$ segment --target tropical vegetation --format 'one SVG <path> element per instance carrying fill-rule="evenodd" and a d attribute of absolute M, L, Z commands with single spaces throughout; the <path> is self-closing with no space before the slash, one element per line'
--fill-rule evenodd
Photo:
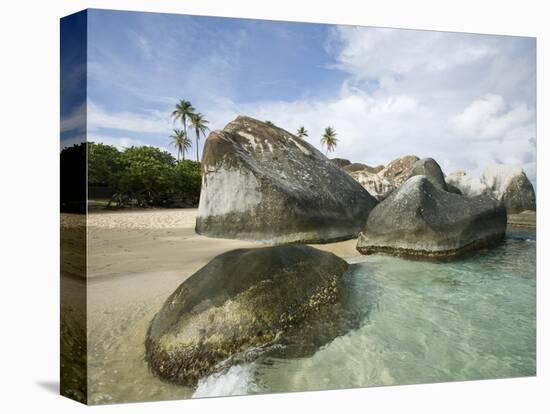
<path fill-rule="evenodd" d="M 299 127 L 296 133 L 297 137 L 301 138 L 302 139 L 309 136 L 308 133 L 307 128 L 306 130 L 304 126 L 300 126 L 302 127 Z"/>
<path fill-rule="evenodd" d="M 325 155 L 328 155 L 329 150 L 331 153 L 336 147 L 339 140 L 336 138 L 337 134 L 333 127 L 328 126 L 330 127 L 325 128 L 324 133 L 321 139 L 321 145 L 326 147 L 326 151 Z"/>
<path fill-rule="evenodd" d="M 89 198 L 94 198 L 94 193 L 99 188 L 108 189 L 110 194 L 109 207 L 133 205 L 141 207 L 154 206 L 196 206 L 199 200 L 201 184 L 201 174 L 200 163 L 189 160 L 177 160 L 168 152 L 161 149 L 149 146 L 133 146 L 120 151 L 113 146 L 89 142 L 88 147 L 88 168 Z"/>

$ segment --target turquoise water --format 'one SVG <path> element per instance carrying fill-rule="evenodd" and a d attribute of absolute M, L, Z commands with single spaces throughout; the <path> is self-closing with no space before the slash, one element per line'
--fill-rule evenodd
<path fill-rule="evenodd" d="M 335 317 L 343 333 L 305 356 L 292 357 L 291 349 L 303 346 L 308 335 L 298 336 L 285 347 L 265 353 L 252 362 L 235 365 L 201 380 L 194 396 L 204 396 L 311 390 L 527 376 L 536 375 L 536 236 L 533 230 L 509 229 L 505 242 L 496 248 L 484 250 L 461 261 L 442 263 L 414 261 L 379 255 L 348 259 L 353 264 L 346 278 L 346 310 Z"/>

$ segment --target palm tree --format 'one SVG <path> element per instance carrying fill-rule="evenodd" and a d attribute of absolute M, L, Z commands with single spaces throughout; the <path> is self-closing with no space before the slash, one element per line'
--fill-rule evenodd
<path fill-rule="evenodd" d="M 194 113 L 190 115 L 191 126 L 190 127 L 194 129 L 196 134 L 196 142 L 197 162 L 199 162 L 199 146 L 200 134 L 202 133 L 203 136 L 206 136 L 206 132 L 210 129 L 207 126 L 208 122 L 201 113 Z"/>
<path fill-rule="evenodd" d="M 325 128 L 324 133 L 321 139 L 321 144 L 327 147 L 325 156 L 326 155 L 328 155 L 328 151 L 332 151 L 336 148 L 338 140 L 336 137 L 337 135 L 333 127 L 328 126 L 330 127 Z"/>
<path fill-rule="evenodd" d="M 182 154 L 182 159 L 185 160 L 185 153 L 191 146 L 191 140 L 188 138 L 186 133 L 182 130 L 178 129 L 174 129 L 174 134 L 169 137 L 173 139 L 171 143 L 177 150 L 178 162 L 180 158 L 180 154 Z"/>
<path fill-rule="evenodd" d="M 183 130 L 185 134 L 187 131 L 187 118 L 191 116 L 195 111 L 195 109 L 189 101 L 184 100 L 180 100 L 176 105 L 174 110 L 171 114 L 175 121 L 180 119 L 183 124 Z"/>
<path fill-rule="evenodd" d="M 305 137 L 308 137 L 308 131 L 304 128 L 306 127 L 300 126 L 302 127 L 299 127 L 296 133 L 297 136 L 302 139 Z"/>

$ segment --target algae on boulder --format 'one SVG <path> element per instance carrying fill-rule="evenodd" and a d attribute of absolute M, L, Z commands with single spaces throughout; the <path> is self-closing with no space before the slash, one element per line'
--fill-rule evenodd
<path fill-rule="evenodd" d="M 382 252 L 403 256 L 445 258 L 454 257 L 498 242 L 503 239 L 506 229 L 506 210 L 491 198 L 486 196 L 470 198 L 438 189 L 424 176 L 413 176 L 376 207 L 370 214 L 363 232 L 359 236 L 357 250 L 363 254 Z"/>
<path fill-rule="evenodd" d="M 214 371 L 219 363 L 242 352 L 274 343 L 289 330 L 299 328 L 308 320 L 315 319 L 318 312 L 336 302 L 339 294 L 341 279 L 348 268 L 348 263 L 331 253 L 324 252 L 305 245 L 286 245 L 270 247 L 234 250 L 218 256 L 180 285 L 166 301 L 162 308 L 152 321 L 146 337 L 146 357 L 152 370 L 161 378 L 180 384 L 193 384 L 200 378 Z"/>
<path fill-rule="evenodd" d="M 213 237 L 266 241 L 273 243 L 308 242 L 328 242 L 356 237 L 370 212 L 377 202 L 366 190 L 345 172 L 308 143 L 280 128 L 245 116 L 239 116 L 222 130 L 212 132 L 206 141 L 202 160 L 203 178 L 196 227 L 197 233 Z"/>

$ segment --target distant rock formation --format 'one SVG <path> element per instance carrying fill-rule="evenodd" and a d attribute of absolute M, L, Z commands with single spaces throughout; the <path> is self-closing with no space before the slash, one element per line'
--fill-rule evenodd
<path fill-rule="evenodd" d="M 202 162 L 202 187 L 196 224 L 197 233 L 213 237 L 266 241 L 273 243 L 308 242 L 326 242 L 356 237 L 370 212 L 378 202 L 365 189 L 344 171 L 331 162 L 313 146 L 280 128 L 249 117 L 239 116 L 222 130 L 213 131 L 206 140 Z"/>
<path fill-rule="evenodd" d="M 418 160 L 414 164 L 410 176 L 423 175 L 438 189 L 448 191 L 447 185 L 445 181 L 445 177 L 438 163 L 432 158 L 426 158 Z"/>
<path fill-rule="evenodd" d="M 379 201 L 385 199 L 395 188 L 390 182 L 385 179 L 380 177 L 377 173 L 370 172 L 366 169 L 362 169 L 364 170 L 355 171 L 348 173 L 360 184 L 374 197 Z"/>
<path fill-rule="evenodd" d="M 465 195 L 472 197 L 483 194 L 488 195 L 502 203 L 510 214 L 518 213 L 527 210 L 536 210 L 536 198 L 533 186 L 524 172 L 520 167 L 501 164 L 495 164 L 486 168 L 480 177 L 468 176 L 465 172 L 461 171 L 453 173 L 446 177 L 446 183 L 455 186 Z"/>
<path fill-rule="evenodd" d="M 367 220 L 366 225 L 358 240 L 357 250 L 364 254 L 381 252 L 404 256 L 420 257 L 447 258 L 455 257 L 498 242 L 504 237 L 506 226 L 506 210 L 490 197 L 480 196 L 471 198 L 455 194 L 436 188 L 426 176 L 419 175 L 412 177 L 374 208 Z"/>
<path fill-rule="evenodd" d="M 381 171 L 381 170 L 385 167 L 381 165 L 374 167 L 372 167 L 366 164 L 360 163 L 352 163 L 342 168 L 349 173 L 353 172 L 362 171 L 366 171 L 370 173 L 374 173 L 375 174 Z"/>
<path fill-rule="evenodd" d="M 416 162 L 420 159 L 415 156 L 403 156 L 405 157 L 398 158 L 392 161 L 382 170 L 377 173 L 383 178 L 390 182 L 393 186 L 397 188 L 400 186 L 411 177 L 414 166 Z"/>
<path fill-rule="evenodd" d="M 343 168 L 344 167 L 350 165 L 351 163 L 349 160 L 341 158 L 333 158 L 329 160 L 336 165 Z"/>
<path fill-rule="evenodd" d="M 239 249 L 219 255 L 181 284 L 167 300 L 152 321 L 146 336 L 146 358 L 153 372 L 161 378 L 181 385 L 194 385 L 200 378 L 213 372 L 218 364 L 237 354 L 253 348 L 268 345 L 280 340 L 289 332 L 302 329 L 303 325 L 316 320 L 325 309 L 329 311 L 340 295 L 340 282 L 348 267 L 348 263 L 332 254 L 302 244 L 251 249 Z"/>

